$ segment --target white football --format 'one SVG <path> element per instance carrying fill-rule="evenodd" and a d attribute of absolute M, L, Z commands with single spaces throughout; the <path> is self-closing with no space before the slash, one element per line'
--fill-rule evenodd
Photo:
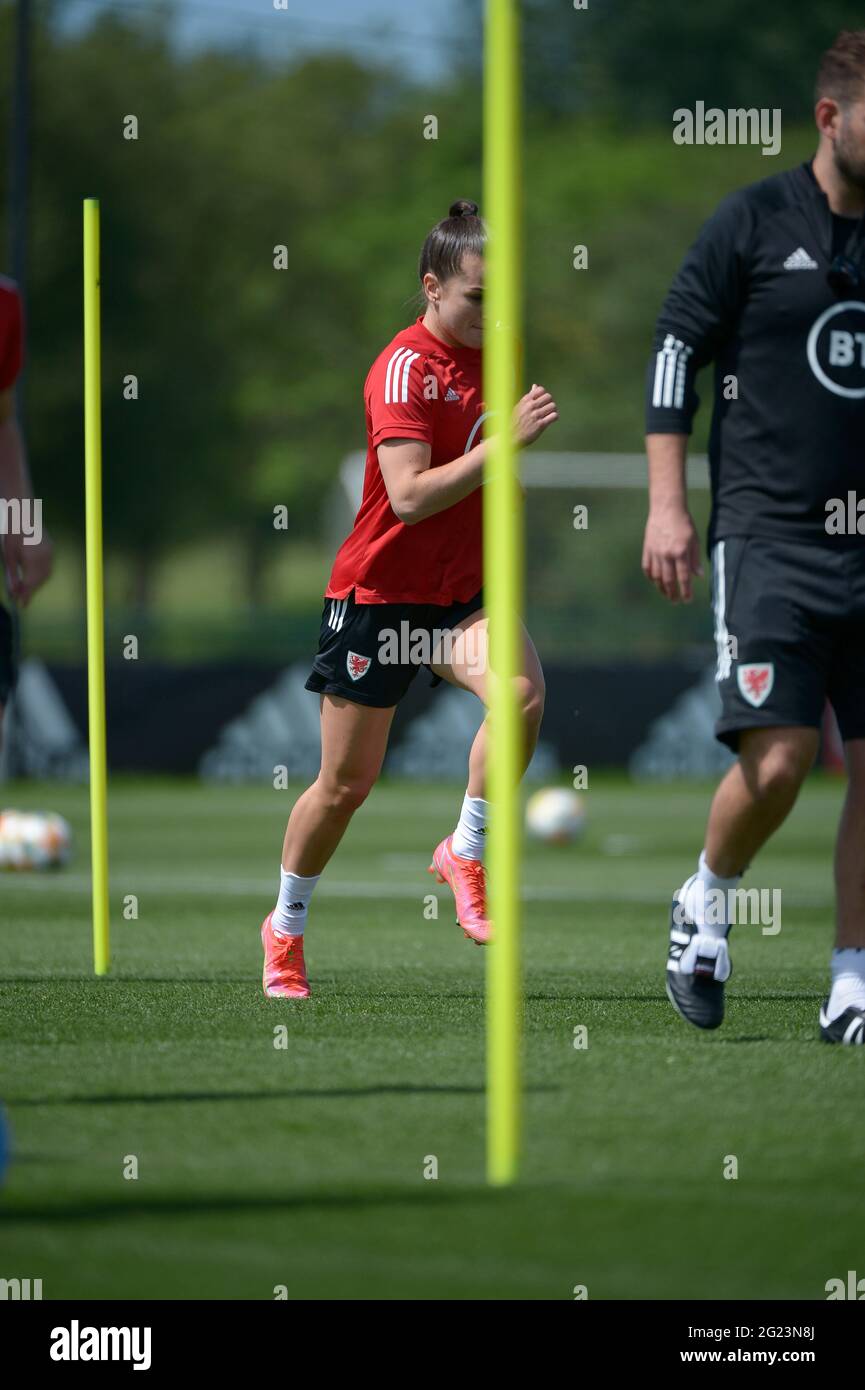
<path fill-rule="evenodd" d="M 529 835 L 538 840 L 552 844 L 569 844 L 579 839 L 585 830 L 586 814 L 584 801 L 573 789 L 550 787 L 537 791 L 529 797 L 526 808 L 526 825 Z"/>
<path fill-rule="evenodd" d="M 41 870 L 59 867 L 68 861 L 71 851 L 71 830 L 64 818 L 54 813 L 28 812 L 5 810 L 0 813 L 0 869 L 13 870 Z"/>

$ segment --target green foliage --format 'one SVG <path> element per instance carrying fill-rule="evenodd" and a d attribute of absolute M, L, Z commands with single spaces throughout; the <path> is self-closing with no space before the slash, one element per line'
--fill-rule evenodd
<path fill-rule="evenodd" d="M 522 0 L 526 110 L 539 115 L 598 114 L 613 118 L 623 130 L 644 123 L 668 123 L 676 106 L 692 106 L 696 100 L 723 107 L 781 107 L 785 120 L 796 123 L 808 114 L 818 58 L 842 28 L 859 29 L 864 21 L 858 0 L 825 0 L 821 5 L 791 5 L 790 0 L 719 0 L 703 5 L 681 0 Z M 484 0 L 463 0 L 460 13 L 466 68 L 479 76 Z"/>
<path fill-rule="evenodd" d="M 436 89 L 413 86 L 391 69 L 337 54 L 280 66 L 246 52 L 180 52 L 169 43 L 167 22 L 159 9 L 145 26 L 112 16 L 62 39 L 43 17 L 35 41 L 31 278 L 29 299 L 28 443 L 49 526 L 69 546 L 82 540 L 81 198 L 97 194 L 102 206 L 106 546 L 126 574 L 125 602 L 152 603 L 155 568 L 190 544 L 232 536 L 238 547 L 237 605 L 259 605 L 286 547 L 321 537 L 326 496 L 344 453 L 364 446 L 363 381 L 375 354 L 416 312 L 416 259 L 425 233 L 457 196 L 482 197 L 480 90 L 471 66 L 479 51 L 467 36 L 464 62 Z M 635 451 L 642 447 L 643 381 L 653 322 L 667 285 L 696 229 L 726 191 L 805 158 L 814 147 L 808 105 L 817 51 L 851 12 L 840 0 L 784 26 L 775 0 L 747 17 L 741 0 L 705 10 L 600 0 L 582 13 L 552 0 L 529 0 L 526 10 L 525 228 L 527 375 L 553 390 L 562 415 L 547 448 Z M 598 570 L 588 590 L 576 588 L 567 498 L 548 545 L 537 547 L 536 593 L 552 590 L 555 564 L 561 604 L 632 605 L 639 629 L 660 634 L 667 622 L 639 577 L 637 497 L 596 507 L 591 525 L 606 516 Z M 751 102 L 788 101 L 781 157 L 767 160 L 753 147 L 673 147 L 670 114 L 677 104 L 716 93 Z M 0 8 L 0 45 L 11 49 L 10 8 Z M 123 400 L 122 382 L 129 373 L 139 378 L 139 400 Z M 704 447 L 710 401 L 698 417 L 694 448 Z M 9 71 L 0 75 L 0 114 L 9 113 Z M 574 246 L 588 246 L 589 270 L 573 269 Z M 273 531 L 273 508 L 288 507 L 288 531 Z M 124 119 L 138 117 L 138 139 L 124 139 Z M 274 269 L 276 247 L 286 247 L 287 269 Z M 438 118 L 437 139 L 423 136 L 429 115 Z M 613 630 L 601 613 L 597 640 Z"/>

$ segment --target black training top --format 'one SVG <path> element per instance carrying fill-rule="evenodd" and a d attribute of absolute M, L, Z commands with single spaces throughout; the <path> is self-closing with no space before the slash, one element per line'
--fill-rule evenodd
<path fill-rule="evenodd" d="M 701 231 L 674 280 L 657 321 L 654 349 L 647 376 L 647 433 L 690 433 L 699 400 L 694 387 L 697 370 L 714 361 L 715 399 L 709 450 L 713 504 L 709 543 L 732 534 L 826 541 L 826 503 L 854 491 L 865 497 L 865 283 L 830 286 L 826 275 L 840 246 L 865 282 L 865 220 L 834 217 L 808 163 L 758 182 L 725 198 Z"/>

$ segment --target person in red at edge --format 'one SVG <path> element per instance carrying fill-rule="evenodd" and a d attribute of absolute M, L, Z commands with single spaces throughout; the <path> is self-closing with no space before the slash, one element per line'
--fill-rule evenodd
<path fill-rule="evenodd" d="M 0 504 L 32 499 L 32 490 L 21 432 L 16 416 L 14 386 L 22 368 L 24 335 L 22 306 L 18 289 L 12 280 L 0 275 Z M 52 564 L 52 545 L 45 531 L 37 541 L 33 534 L 26 538 L 20 531 L 7 528 L 2 537 L 2 550 L 7 589 L 13 602 L 24 608 L 34 592 L 50 575 Z M 0 604 L 0 735 L 4 710 L 15 681 L 15 669 L 12 621 L 8 610 Z"/>
<path fill-rule="evenodd" d="M 424 664 L 434 678 L 470 691 L 486 704 L 488 632 L 482 593 L 482 480 L 489 443 L 482 438 L 483 257 L 486 232 L 476 204 L 460 200 L 425 238 L 418 268 L 426 312 L 391 341 L 374 362 L 364 385 L 368 447 L 362 502 L 351 533 L 338 552 L 326 592 L 318 652 L 305 687 L 320 694 L 322 759 L 318 777 L 294 804 L 285 833 L 278 904 L 263 922 L 264 990 L 267 996 L 301 998 L 309 996 L 302 937 L 312 892 L 350 822 L 380 774 L 396 705 Z M 468 788 L 457 826 L 436 848 L 430 869 L 454 891 L 458 921 L 466 936 L 481 944 L 490 938 L 482 857 L 488 807 L 484 797 L 486 726 L 482 724 L 470 750 Z M 543 710 L 544 686 L 538 655 L 524 632 L 522 670 L 516 684 L 524 724 L 524 767 L 535 748 Z M 535 385 L 515 407 L 512 428 L 516 447 L 532 444 L 558 417 L 552 396 Z"/>

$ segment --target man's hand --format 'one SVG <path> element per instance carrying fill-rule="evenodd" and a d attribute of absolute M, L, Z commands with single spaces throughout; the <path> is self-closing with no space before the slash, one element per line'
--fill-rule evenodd
<path fill-rule="evenodd" d="M 50 576 L 53 565 L 53 544 L 45 532 L 38 544 L 25 544 L 22 536 L 10 533 L 4 537 L 3 552 L 9 598 L 21 607 L 26 607 L 33 594 Z"/>
<path fill-rule="evenodd" d="M 676 507 L 650 511 L 645 532 L 642 559 L 642 568 L 645 575 L 658 589 L 660 593 L 673 603 L 690 601 L 692 597 L 692 575 L 703 577 L 703 570 L 700 561 L 700 541 L 688 509 Z"/>

